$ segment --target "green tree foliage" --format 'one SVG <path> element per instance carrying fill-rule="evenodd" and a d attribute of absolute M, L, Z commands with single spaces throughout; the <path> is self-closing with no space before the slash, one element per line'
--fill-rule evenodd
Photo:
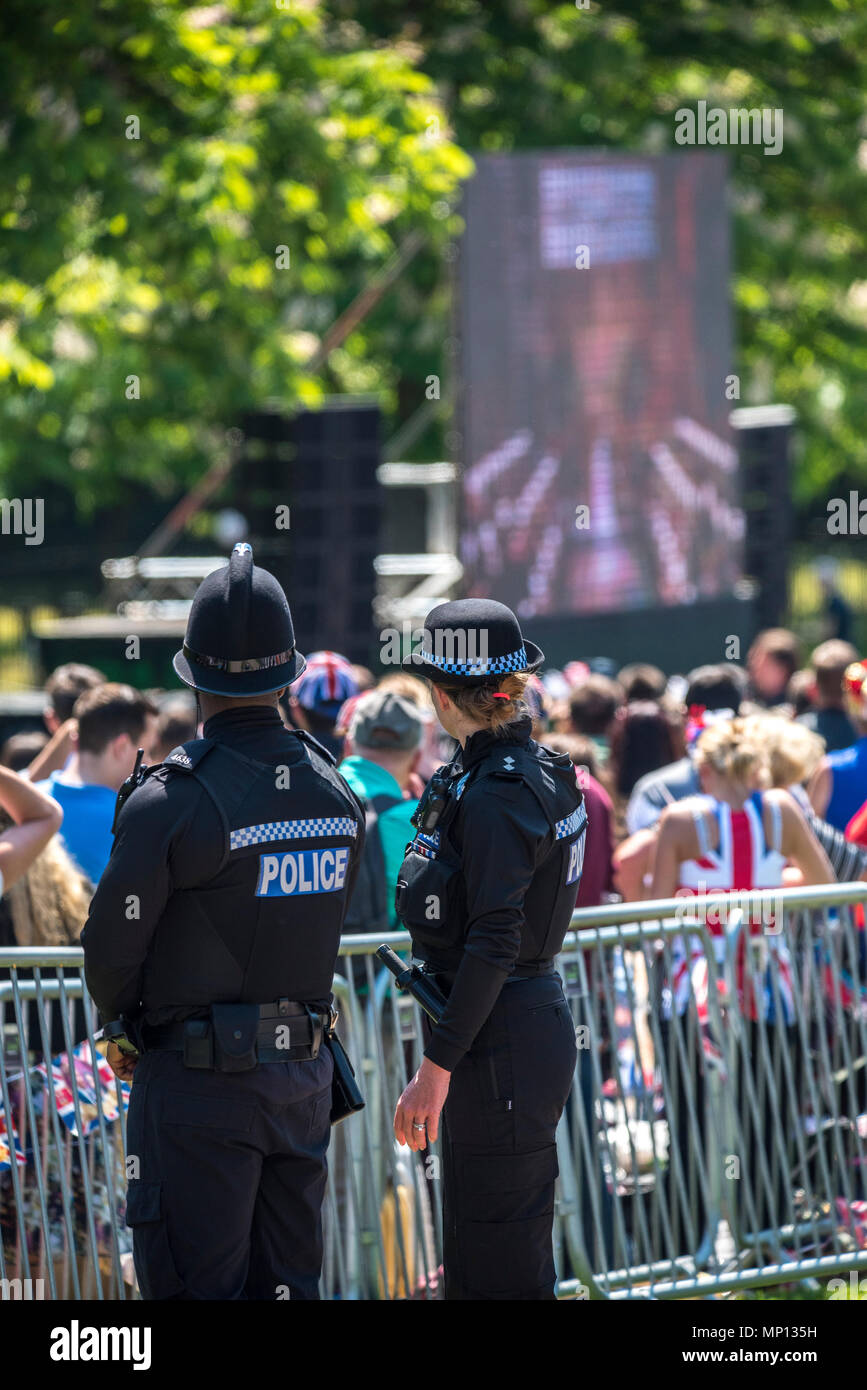
<path fill-rule="evenodd" d="M 458 143 L 469 152 L 600 145 L 645 152 L 675 151 L 675 113 L 705 100 L 709 107 L 782 109 L 785 145 L 776 157 L 748 144 L 729 148 L 735 233 L 733 293 L 742 405 L 782 400 L 797 407 L 805 449 L 796 474 L 800 501 L 827 498 L 830 489 L 867 477 L 867 394 L 864 390 L 867 310 L 867 152 L 864 96 L 867 74 L 867 6 L 863 0 L 586 0 L 586 4 L 553 4 L 548 0 L 480 0 L 327 0 L 329 12 L 346 27 L 329 26 L 335 42 L 351 45 L 399 42 L 418 53 L 418 67 L 434 79 Z"/>
<path fill-rule="evenodd" d="M 802 502 L 867 474 L 867 396 L 860 386 L 865 362 L 867 192 L 863 95 L 867 65 L 867 7 L 862 0 L 609 0 L 563 5 L 537 0 L 231 0 L 197 9 L 175 0 L 4 0 L 0 17 L 0 448 L 0 484 L 9 492 L 34 477 L 70 481 L 83 508 L 124 495 L 124 480 L 145 478 L 164 493 L 199 475 L 244 407 L 273 397 L 288 405 L 314 403 L 324 390 L 384 390 L 396 424 L 425 400 L 425 378 L 444 372 L 443 345 L 450 331 L 448 239 L 458 225 L 452 211 L 472 152 L 588 145 L 652 152 L 675 149 L 675 112 L 703 100 L 710 106 L 782 108 L 786 138 L 777 157 L 754 146 L 730 146 L 740 404 L 787 400 L 798 409 L 805 448 L 796 479 Z M 429 245 L 389 295 L 317 373 L 304 368 L 322 333 L 411 230 L 425 231 Z M 420 449 L 439 454 L 442 436 L 428 434 Z"/>
<path fill-rule="evenodd" d="M 316 403 L 324 389 L 359 392 L 387 383 L 393 341 L 410 340 L 435 291 L 459 181 L 472 168 L 467 156 L 435 130 L 444 124 L 431 81 L 402 46 L 334 45 L 313 4 L 298 0 L 230 0 L 198 10 L 177 0 L 4 0 L 0 21 L 0 162 L 0 484 L 8 493 L 72 479 L 81 511 L 123 498 L 128 481 L 145 479 L 166 495 L 200 475 L 245 407 L 273 398 L 288 406 Z M 411 231 L 421 228 L 429 247 L 409 301 L 393 305 L 388 339 L 361 326 L 318 373 L 305 368 L 323 333 Z"/>

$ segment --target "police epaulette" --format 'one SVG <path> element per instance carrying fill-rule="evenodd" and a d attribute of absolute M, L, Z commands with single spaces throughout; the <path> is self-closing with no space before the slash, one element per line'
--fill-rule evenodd
<path fill-rule="evenodd" d="M 201 738 L 188 741 L 172 750 L 161 763 L 154 765 L 149 771 L 161 766 L 166 766 L 185 771 L 192 771 L 195 767 L 214 746 L 214 739 Z"/>
<path fill-rule="evenodd" d="M 505 779 L 525 781 L 532 762 L 523 748 L 517 748 L 513 745 L 504 745 L 500 748 L 494 747 L 481 765 L 487 775 Z"/>
<path fill-rule="evenodd" d="M 117 822 L 122 808 L 133 792 L 162 767 L 167 766 L 180 770 L 191 771 L 214 745 L 214 739 L 197 739 L 177 747 L 164 759 L 156 763 L 144 765 L 142 761 L 143 750 L 139 749 L 135 765 L 132 772 L 122 785 L 117 796 L 111 834 L 116 834 Z"/>
<path fill-rule="evenodd" d="M 300 737 L 303 741 L 311 746 L 332 765 L 337 766 L 338 760 L 318 739 L 306 730 L 295 727 L 291 730 Z"/>

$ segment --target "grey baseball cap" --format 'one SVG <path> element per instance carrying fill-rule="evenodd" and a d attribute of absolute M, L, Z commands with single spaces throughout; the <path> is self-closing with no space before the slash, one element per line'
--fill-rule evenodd
<path fill-rule="evenodd" d="M 391 690 L 373 690 L 363 695 L 354 707 L 348 733 L 355 745 L 374 749 L 413 750 L 419 746 L 427 719 L 423 710 L 409 699 Z"/>

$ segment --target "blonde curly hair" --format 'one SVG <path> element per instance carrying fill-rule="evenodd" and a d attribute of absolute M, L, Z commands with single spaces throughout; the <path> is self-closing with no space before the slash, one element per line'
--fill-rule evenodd
<path fill-rule="evenodd" d="M 757 721 L 749 718 L 735 718 L 714 723 L 702 733 L 696 745 L 696 761 L 699 768 L 706 766 L 727 780 L 752 789 L 763 789 L 772 785 L 771 765 L 765 741 L 756 725 Z"/>
<path fill-rule="evenodd" d="M 9 907 L 15 939 L 19 946 L 53 946 L 78 945 L 81 931 L 88 917 L 90 900 L 94 890 L 88 879 L 81 873 L 55 834 L 26 872 L 4 895 Z M 0 812 L 0 833 L 14 822 L 5 812 Z"/>
<path fill-rule="evenodd" d="M 764 714 L 749 716 L 746 720 L 751 738 L 761 743 L 766 750 L 772 786 L 782 788 L 804 783 L 809 779 L 822 759 L 825 749 L 824 740 L 804 725 L 778 715 Z"/>

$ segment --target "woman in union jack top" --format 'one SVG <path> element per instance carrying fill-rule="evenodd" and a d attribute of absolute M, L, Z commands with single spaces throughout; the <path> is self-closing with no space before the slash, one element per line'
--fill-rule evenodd
<path fill-rule="evenodd" d="M 769 787 L 771 776 L 767 741 L 762 742 L 757 721 L 740 718 L 710 725 L 697 742 L 697 766 L 703 794 L 671 804 L 661 816 L 651 896 L 658 899 L 714 893 L 738 894 L 733 903 L 745 909 L 740 930 L 733 912 L 707 912 L 704 920 L 713 943 L 714 965 L 708 960 L 704 939 L 696 933 L 674 937 L 661 999 L 662 1064 L 678 1097 L 668 1119 L 684 1176 L 679 1197 L 698 1213 L 699 1234 L 703 1224 L 706 1192 L 700 1162 L 696 1161 L 694 1123 L 690 1124 L 688 1091 L 693 1090 L 693 1114 L 704 1129 L 704 1076 L 709 1063 L 720 1060 L 717 1001 L 738 1012 L 743 1023 L 734 1052 L 724 1048 L 727 1057 L 736 1056 L 735 1076 L 725 1072 L 727 1083 L 735 1086 L 745 1184 L 739 1195 L 752 1189 L 759 1226 L 791 1219 L 792 1212 L 778 1207 L 791 1199 L 790 1165 L 772 1141 L 778 1122 L 789 1145 L 798 1103 L 799 1054 L 795 1027 L 797 1003 L 786 923 L 740 896 L 783 886 L 786 864 L 795 864 L 807 885 L 835 882 L 832 866 L 790 791 Z M 672 1016 L 684 1031 L 691 1075 L 683 1079 Z M 764 1151 L 771 1178 L 769 1187 L 762 1174 L 759 1152 Z M 782 1063 L 783 1049 L 790 1055 L 788 1071 Z"/>
<path fill-rule="evenodd" d="M 740 894 L 781 887 L 786 863 L 793 862 L 808 885 L 835 882 L 832 866 L 791 793 L 781 788 L 768 790 L 771 776 L 767 747 L 759 741 L 757 726 L 742 718 L 710 725 L 697 744 L 696 758 L 703 794 L 671 804 L 662 815 L 654 871 L 652 898 L 664 898 L 724 892 Z M 763 935 L 769 945 L 774 944 L 780 965 L 779 982 L 787 1023 L 793 1019 L 787 948 L 764 911 L 749 920 L 750 936 Z M 745 963 L 744 937 L 742 933 L 736 972 L 739 1003 L 751 1019 L 757 1018 L 759 1007 Z M 685 958 L 676 965 L 672 988 L 677 1013 L 683 1013 L 689 997 Z M 717 960 L 721 963 L 725 955 L 724 926 L 717 914 L 708 914 L 707 925 L 717 944 Z M 764 988 L 763 1018 L 773 1017 L 773 991 Z M 695 950 L 701 953 L 701 945 L 696 937 Z"/>

